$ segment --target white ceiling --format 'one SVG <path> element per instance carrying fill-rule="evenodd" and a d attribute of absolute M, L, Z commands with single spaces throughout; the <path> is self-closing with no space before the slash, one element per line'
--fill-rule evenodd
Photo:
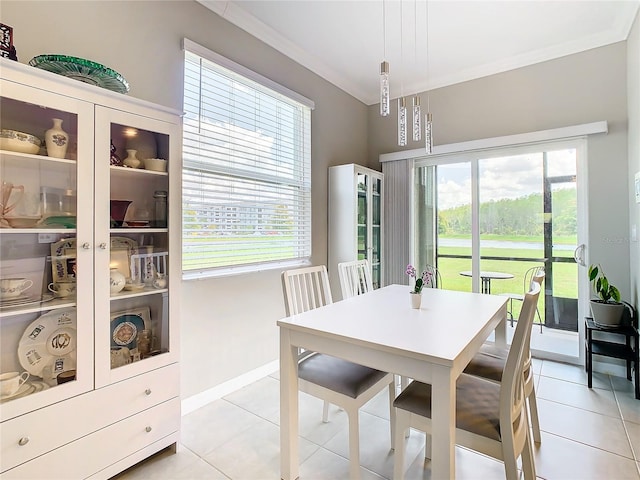
<path fill-rule="evenodd" d="M 640 0 L 580 0 L 576 1 L 556 0 L 467 1 L 457 0 L 395 0 L 244 0 L 237 1 L 198 0 L 214 12 L 301 64 L 368 105 L 378 103 L 380 61 L 386 59 L 390 64 L 392 97 L 408 95 L 505 71 L 625 40 L 638 10 Z"/>

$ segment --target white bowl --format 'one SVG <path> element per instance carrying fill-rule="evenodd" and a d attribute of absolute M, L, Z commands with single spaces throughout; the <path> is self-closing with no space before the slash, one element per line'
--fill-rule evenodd
<path fill-rule="evenodd" d="M 35 226 L 40 220 L 42 216 L 5 216 L 4 218 L 9 224 L 13 228 L 30 228 Z"/>
<path fill-rule="evenodd" d="M 36 154 L 40 151 L 41 140 L 33 135 L 27 133 L 6 129 L 2 129 L 0 133 L 0 149 L 29 154 Z"/>
<path fill-rule="evenodd" d="M 144 167 L 148 170 L 162 172 L 166 172 L 167 168 L 167 160 L 163 159 L 155 158 L 144 159 Z"/>

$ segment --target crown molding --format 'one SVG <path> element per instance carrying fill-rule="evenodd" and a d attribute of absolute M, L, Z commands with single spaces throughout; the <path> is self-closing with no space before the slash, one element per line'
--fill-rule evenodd
<path fill-rule="evenodd" d="M 625 15 L 611 28 L 594 35 L 498 61 L 483 64 L 464 69 L 450 74 L 430 77 L 428 81 L 405 83 L 404 88 L 405 96 L 417 94 L 431 90 L 485 77 L 548 61 L 626 40 L 640 7 L 640 2 L 630 5 L 636 11 L 631 15 Z M 201 4 L 220 16 L 313 72 L 368 106 L 379 103 L 378 91 L 370 92 L 331 67 L 318 58 L 310 54 L 272 28 L 260 21 L 241 7 L 242 3 L 218 0 L 196 0 Z"/>

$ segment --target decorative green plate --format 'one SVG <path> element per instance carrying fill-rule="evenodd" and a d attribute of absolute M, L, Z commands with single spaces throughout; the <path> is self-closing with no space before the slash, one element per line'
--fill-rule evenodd
<path fill-rule="evenodd" d="M 117 72 L 101 64 L 81 58 L 62 55 L 56 55 L 48 54 L 34 57 L 29 61 L 29 65 L 77 80 L 94 85 L 120 93 L 127 93 L 130 87 L 124 77 Z"/>

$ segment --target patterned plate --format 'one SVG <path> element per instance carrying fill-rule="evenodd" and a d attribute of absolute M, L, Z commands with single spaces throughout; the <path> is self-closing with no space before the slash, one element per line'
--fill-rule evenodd
<path fill-rule="evenodd" d="M 40 55 L 33 58 L 29 61 L 29 65 L 87 83 L 120 93 L 128 93 L 130 87 L 124 77 L 117 72 L 99 63 L 76 57 L 61 55 Z"/>
<path fill-rule="evenodd" d="M 76 308 L 69 308 L 51 311 L 42 315 L 30 324 L 23 334 L 18 346 L 18 356 L 21 366 L 32 375 L 38 376 L 46 380 L 53 380 L 60 372 L 75 368 L 76 356 Z"/>

